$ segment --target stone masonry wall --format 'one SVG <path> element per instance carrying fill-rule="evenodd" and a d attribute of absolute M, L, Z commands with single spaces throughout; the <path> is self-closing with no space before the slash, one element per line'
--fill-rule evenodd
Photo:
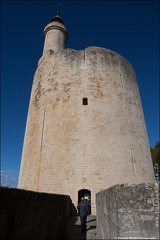
<path fill-rule="evenodd" d="M 135 183 L 133 184 L 146 183 L 154 181 L 154 173 L 141 103 L 137 81 L 133 68 L 128 61 L 118 54 L 112 51 L 106 49 L 95 47 L 89 47 L 84 50 L 65 49 L 49 56 L 43 56 L 40 60 L 34 77 L 25 134 L 18 188 L 35 191 L 69 195 L 76 207 L 78 203 L 78 191 L 84 189 L 88 189 L 91 193 L 91 204 L 92 214 L 96 214 L 95 201 L 95 194 L 116 184 Z M 83 104 L 84 97 L 88 99 L 88 105 Z"/>
<path fill-rule="evenodd" d="M 8 239 L 22 239 L 36 240 L 46 239 L 44 240 L 53 239 L 64 239 L 66 232 L 66 220 L 70 212 L 71 202 L 69 196 L 52 194 L 40 193 L 30 191 L 14 189 L 3 187 L 0 188 L 1 204 L 0 203 L 1 211 L 1 221 L 0 238 L 5 240 Z"/>
<path fill-rule="evenodd" d="M 116 185 L 106 190 L 100 192 L 96 194 L 97 222 L 97 239 L 159 239 L 159 224 L 158 219 L 159 205 L 159 195 L 158 184 L 149 184 L 127 185 L 120 184 L 122 185 Z"/>

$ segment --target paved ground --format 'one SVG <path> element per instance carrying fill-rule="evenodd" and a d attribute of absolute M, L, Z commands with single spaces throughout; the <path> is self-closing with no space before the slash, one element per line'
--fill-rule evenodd
<path fill-rule="evenodd" d="M 68 229 L 68 240 L 87 240 L 96 239 L 96 216 L 95 216 L 92 215 L 87 217 L 87 229 L 86 233 L 82 234 L 80 222 L 80 220 L 79 216 L 73 216 L 68 219 L 67 227 Z"/>

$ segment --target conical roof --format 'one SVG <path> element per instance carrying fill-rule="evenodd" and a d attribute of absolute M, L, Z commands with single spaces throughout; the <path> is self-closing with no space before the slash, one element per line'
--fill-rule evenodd
<path fill-rule="evenodd" d="M 57 10 L 57 15 L 51 19 L 51 22 L 56 21 L 61 23 L 64 24 L 64 23 L 60 16 L 60 12 L 58 11 Z"/>

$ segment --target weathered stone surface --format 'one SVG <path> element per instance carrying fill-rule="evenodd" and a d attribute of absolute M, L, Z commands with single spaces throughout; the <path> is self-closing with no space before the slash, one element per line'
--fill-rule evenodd
<path fill-rule="evenodd" d="M 159 239 L 159 188 L 158 184 L 140 184 L 136 185 L 134 184 L 130 185 L 124 184 L 116 185 L 110 188 L 100 192 L 96 194 L 97 214 L 97 239 L 128 239 L 132 237 L 138 239 L 144 239 L 142 238 L 151 239 Z"/>
<path fill-rule="evenodd" d="M 0 231 L 0 238 L 4 240 L 9 239 L 14 239 L 25 240 L 23 239 L 35 240 L 64 239 L 66 235 L 66 224 L 67 218 L 71 213 L 71 201 L 69 196 L 43 193 L 38 193 L 30 191 L 0 187 L 0 195 L 1 199 L 0 206 L 1 210 L 0 211 L 1 218 Z"/>

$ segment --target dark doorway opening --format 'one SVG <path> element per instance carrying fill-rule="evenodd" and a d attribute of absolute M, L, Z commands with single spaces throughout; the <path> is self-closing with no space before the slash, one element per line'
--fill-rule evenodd
<path fill-rule="evenodd" d="M 82 189 L 78 191 L 78 203 L 80 203 L 82 197 L 84 197 L 86 201 L 86 202 L 88 205 L 89 211 L 91 215 L 91 191 L 87 189 Z"/>

